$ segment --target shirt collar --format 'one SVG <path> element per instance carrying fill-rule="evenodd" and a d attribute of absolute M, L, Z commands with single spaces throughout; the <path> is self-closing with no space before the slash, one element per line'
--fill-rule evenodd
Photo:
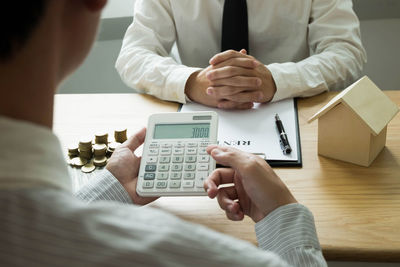
<path fill-rule="evenodd" d="M 28 122 L 16 120 L 0 116 L 0 189 L 10 189 L 23 188 L 37 186 L 46 186 L 71 191 L 71 182 L 68 171 L 66 162 L 63 156 L 59 140 L 50 129 Z"/>

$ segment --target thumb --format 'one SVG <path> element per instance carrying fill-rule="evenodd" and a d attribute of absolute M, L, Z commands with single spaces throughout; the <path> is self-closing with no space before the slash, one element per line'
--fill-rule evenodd
<path fill-rule="evenodd" d="M 207 152 L 219 163 L 225 166 L 229 166 L 235 169 L 237 169 L 248 159 L 249 155 L 237 149 L 229 147 L 215 146 L 211 146 L 207 148 Z"/>
<path fill-rule="evenodd" d="M 146 128 L 144 128 L 142 129 L 134 135 L 128 138 L 128 140 L 124 142 L 121 146 L 124 146 L 131 150 L 133 152 L 141 145 L 142 145 L 145 139 L 146 133 Z"/>

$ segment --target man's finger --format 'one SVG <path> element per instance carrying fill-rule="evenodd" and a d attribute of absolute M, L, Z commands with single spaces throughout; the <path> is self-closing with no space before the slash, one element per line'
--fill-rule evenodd
<path fill-rule="evenodd" d="M 227 100 L 223 100 L 218 102 L 217 107 L 223 109 L 239 109 L 243 110 L 247 109 L 251 109 L 253 106 L 254 105 L 253 102 L 241 103 L 231 101 Z"/>
<path fill-rule="evenodd" d="M 262 84 L 262 80 L 257 77 L 235 76 L 234 77 L 226 78 L 215 80 L 210 81 L 210 85 L 213 86 L 229 86 L 247 88 L 257 88 Z"/>
<path fill-rule="evenodd" d="M 253 59 L 252 57 L 243 55 L 243 57 L 237 57 L 228 59 L 215 65 L 210 65 L 213 67 L 210 69 L 217 69 L 228 66 L 233 66 L 240 67 L 248 69 L 252 69 L 256 68 L 259 64 L 257 60 Z"/>
<path fill-rule="evenodd" d="M 205 180 L 204 185 L 205 190 L 207 191 L 210 198 L 214 198 L 218 193 L 218 186 L 225 184 L 233 183 L 234 172 L 235 171 L 229 168 L 219 168 L 215 170 L 214 170 L 209 177 Z"/>
<path fill-rule="evenodd" d="M 219 205 L 222 209 L 230 212 L 233 213 L 237 212 L 239 207 L 235 201 L 238 198 L 234 187 L 229 187 L 227 188 L 220 188 L 218 191 L 217 200 Z"/>
<path fill-rule="evenodd" d="M 231 147 L 221 146 L 211 146 L 207 147 L 207 152 L 219 163 L 225 166 L 229 166 L 235 169 L 237 169 L 241 166 L 242 166 L 244 162 L 248 162 L 252 160 L 255 155 L 241 151 L 237 149 Z"/>
<path fill-rule="evenodd" d="M 240 93 L 244 91 L 246 91 L 246 89 L 241 88 L 237 87 L 227 86 L 223 86 L 219 87 L 208 87 L 207 89 L 207 93 L 208 95 L 212 95 L 218 99 L 221 99 L 226 97 L 227 96 L 228 96 Z"/>
<path fill-rule="evenodd" d="M 207 72 L 206 77 L 211 81 L 224 78 L 228 78 L 236 76 L 245 76 L 252 77 L 256 76 L 256 75 L 253 69 L 251 69 L 235 66 L 226 66 L 219 68 L 215 69 L 211 69 L 211 70 Z"/>
<path fill-rule="evenodd" d="M 143 144 L 145 139 L 146 133 L 146 128 L 144 128 L 142 129 L 134 135 L 128 138 L 121 146 L 124 146 L 131 150 L 133 152 L 141 145 Z"/>
<path fill-rule="evenodd" d="M 240 221 L 244 219 L 244 214 L 242 210 L 240 210 L 236 213 L 232 213 L 227 211 L 225 211 L 227 218 L 233 221 Z"/>
<path fill-rule="evenodd" d="M 261 102 L 264 96 L 262 92 L 257 90 L 258 91 L 247 91 L 235 94 L 229 96 L 225 96 L 225 98 L 231 101 L 238 102 Z"/>
<path fill-rule="evenodd" d="M 209 61 L 210 65 L 215 65 L 228 59 L 236 57 L 241 57 L 245 56 L 244 54 L 237 51 L 233 50 L 230 49 L 219 53 L 213 56 Z"/>

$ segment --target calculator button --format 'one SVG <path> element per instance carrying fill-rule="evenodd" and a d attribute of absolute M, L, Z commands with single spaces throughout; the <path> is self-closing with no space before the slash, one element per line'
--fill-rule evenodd
<path fill-rule="evenodd" d="M 145 188 L 153 188 L 154 184 L 154 181 L 143 181 L 143 183 L 142 187 Z"/>
<path fill-rule="evenodd" d="M 148 154 L 148 155 L 153 156 L 157 156 L 159 152 L 159 149 L 157 148 L 150 148 Z"/>
<path fill-rule="evenodd" d="M 209 164 L 207 163 L 201 163 L 197 164 L 197 170 L 200 171 L 208 171 L 209 169 Z"/>
<path fill-rule="evenodd" d="M 161 155 L 170 155 L 171 153 L 171 148 L 162 148 L 160 152 Z"/>
<path fill-rule="evenodd" d="M 203 155 L 198 157 L 198 161 L 201 163 L 205 163 L 209 162 L 209 156 L 207 155 Z"/>
<path fill-rule="evenodd" d="M 160 172 L 164 172 L 169 171 L 169 165 L 165 164 L 162 164 L 161 166 L 160 164 L 158 169 Z"/>
<path fill-rule="evenodd" d="M 186 188 L 193 188 L 194 186 L 194 181 L 183 181 L 183 187 Z"/>
<path fill-rule="evenodd" d="M 146 165 L 145 167 L 145 171 L 148 172 L 152 172 L 156 171 L 156 169 L 157 165 Z"/>
<path fill-rule="evenodd" d="M 164 180 L 168 179 L 169 175 L 167 172 L 161 172 L 157 173 L 157 179 L 160 180 Z"/>
<path fill-rule="evenodd" d="M 182 164 L 173 164 L 171 168 L 172 171 L 182 171 L 182 166 L 183 168 Z"/>
<path fill-rule="evenodd" d="M 157 163 L 157 157 L 153 156 L 151 156 L 147 158 L 147 163 Z"/>
<path fill-rule="evenodd" d="M 196 147 L 199 145 L 197 143 L 193 142 L 189 142 L 188 144 L 187 142 L 187 147 Z"/>
<path fill-rule="evenodd" d="M 160 146 L 163 148 L 171 148 L 172 146 L 173 145 L 169 143 L 165 143 Z"/>
<path fill-rule="evenodd" d="M 207 154 L 206 147 L 200 147 L 199 149 L 199 153 L 200 155 L 204 155 Z"/>
<path fill-rule="evenodd" d="M 170 178 L 172 180 L 176 180 L 181 179 L 182 172 L 181 174 L 181 172 L 172 172 Z"/>
<path fill-rule="evenodd" d="M 197 158 L 196 156 L 186 156 L 185 158 L 185 162 L 188 163 L 192 163 L 196 162 Z"/>
<path fill-rule="evenodd" d="M 202 172 L 197 172 L 196 175 L 196 187 L 200 188 L 204 187 L 204 182 L 205 180 L 208 176 L 208 172 L 206 171 L 200 171 Z"/>
<path fill-rule="evenodd" d="M 173 150 L 173 154 L 176 155 L 183 155 L 184 151 L 184 149 L 182 148 L 174 148 Z"/>
<path fill-rule="evenodd" d="M 183 161 L 183 156 L 176 156 L 172 157 L 172 163 L 182 163 Z"/>
<path fill-rule="evenodd" d="M 211 144 L 208 142 L 201 142 L 200 145 L 200 147 L 206 147 Z"/>
<path fill-rule="evenodd" d="M 166 188 L 167 186 L 167 181 L 157 181 L 156 184 L 156 188 Z"/>
<path fill-rule="evenodd" d="M 150 145 L 149 143 L 149 148 L 157 148 L 160 146 L 156 143 L 151 143 Z"/>
<path fill-rule="evenodd" d="M 170 181 L 169 186 L 171 188 L 180 188 L 181 184 L 181 182 L 179 181 Z"/>
<path fill-rule="evenodd" d="M 179 144 L 175 144 L 174 147 L 175 148 L 184 148 L 185 146 L 185 144 L 181 143 L 177 143 Z"/>
<path fill-rule="evenodd" d="M 186 148 L 186 154 L 190 155 L 197 154 L 197 148 Z"/>
<path fill-rule="evenodd" d="M 170 157 L 168 156 L 161 156 L 159 162 L 160 163 L 170 163 Z"/>
<path fill-rule="evenodd" d="M 188 171 L 194 171 L 196 168 L 196 164 L 189 163 L 191 164 L 185 164 L 185 169 L 183 170 Z"/>
<path fill-rule="evenodd" d="M 154 180 L 155 178 L 155 173 L 144 173 L 144 180 Z"/>
<path fill-rule="evenodd" d="M 184 179 L 187 180 L 193 180 L 195 177 L 195 173 L 193 172 L 185 172 L 183 176 Z"/>

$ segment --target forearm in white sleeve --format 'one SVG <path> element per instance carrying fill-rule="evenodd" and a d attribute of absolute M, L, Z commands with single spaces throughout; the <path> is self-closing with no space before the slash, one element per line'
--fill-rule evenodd
<path fill-rule="evenodd" d="M 313 1 L 310 22 L 308 28 L 308 40 L 311 56 L 299 62 L 274 63 L 267 66 L 271 72 L 277 87 L 277 91 L 272 101 L 277 101 L 285 98 L 296 97 L 305 97 L 314 95 L 330 89 L 342 89 L 360 77 L 362 71 L 363 65 L 366 61 L 366 53 L 361 42 L 359 21 L 352 8 L 352 0 L 317 0 Z"/>
<path fill-rule="evenodd" d="M 133 22 L 129 27 L 125 35 L 120 53 L 116 63 L 116 68 L 125 84 L 142 92 L 153 95 L 163 100 L 176 101 L 182 103 L 186 102 L 184 90 L 186 82 L 190 75 L 200 68 L 192 68 L 178 63 L 168 55 L 176 39 L 176 32 L 172 15 L 169 1 L 165 0 L 137 0 L 135 5 L 134 18 Z"/>
<path fill-rule="evenodd" d="M 257 237 L 260 248 L 276 253 L 284 260 L 292 266 L 327 266 L 326 262 L 322 254 L 315 227 L 313 215 L 306 207 L 300 204 L 290 204 L 280 207 L 272 212 L 262 220 L 257 223 L 255 227 Z"/>
<path fill-rule="evenodd" d="M 96 177 L 92 178 L 88 183 L 78 190 L 75 194 L 76 197 L 88 203 L 103 200 L 114 201 L 126 204 L 132 204 L 132 201 L 128 193 L 125 189 L 120 183 L 109 171 L 105 169 L 99 173 Z"/>

